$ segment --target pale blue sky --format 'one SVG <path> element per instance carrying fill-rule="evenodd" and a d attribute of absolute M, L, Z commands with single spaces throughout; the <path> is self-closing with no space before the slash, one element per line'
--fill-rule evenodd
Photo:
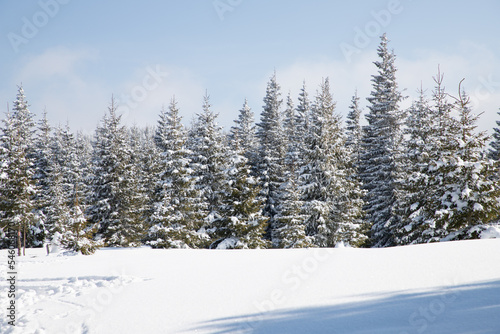
<path fill-rule="evenodd" d="M 155 123 L 162 104 L 168 104 L 172 95 L 176 94 L 186 125 L 200 109 L 205 89 L 210 94 L 214 112 L 220 112 L 220 123 L 227 128 L 231 125 L 246 97 L 258 120 L 267 80 L 275 69 L 285 97 L 290 90 L 295 101 L 304 78 L 312 98 L 322 77 L 329 76 L 339 112 L 345 115 L 353 92 L 357 89 L 364 105 L 370 90 L 370 76 L 376 72 L 373 63 L 380 34 L 386 31 L 396 54 L 400 87 L 407 89 L 406 95 L 413 96 L 422 83 L 424 88 L 433 89 L 432 77 L 440 64 L 448 90 L 455 94 L 459 80 L 465 76 L 465 87 L 473 98 L 477 112 L 484 112 L 480 125 L 481 129 L 491 131 L 500 103 L 500 25 L 498 17 L 500 2 L 496 0 L 462 1 L 400 0 L 382 1 L 212 0 L 144 1 L 50 0 L 28 1 L 0 0 L 0 101 L 4 107 L 15 98 L 17 84 L 23 83 L 32 111 L 40 115 L 45 107 L 53 124 L 69 122 L 72 129 L 91 133 L 106 111 L 112 93 L 118 99 L 125 123 L 142 125 Z"/>

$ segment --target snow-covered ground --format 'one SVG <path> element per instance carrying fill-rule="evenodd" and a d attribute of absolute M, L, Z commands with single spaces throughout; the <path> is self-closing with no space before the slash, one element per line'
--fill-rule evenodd
<path fill-rule="evenodd" d="M 401 334 L 424 333 L 500 333 L 500 239 L 485 240 L 451 242 L 383 249 L 355 249 L 351 248 L 276 250 L 154 250 L 146 247 L 135 249 L 102 249 L 92 256 L 53 254 L 46 256 L 43 249 L 29 249 L 25 258 L 19 258 L 17 290 L 17 324 L 15 328 L 7 324 L 7 281 L 0 282 L 1 309 L 0 333 L 285 333 L 392 333 Z M 6 272 L 7 251 L 0 252 L 2 278 Z"/>

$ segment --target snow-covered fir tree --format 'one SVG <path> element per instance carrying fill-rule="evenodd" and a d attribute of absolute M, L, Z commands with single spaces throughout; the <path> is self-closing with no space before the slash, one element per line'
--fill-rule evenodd
<path fill-rule="evenodd" d="M 321 247 L 332 247 L 341 242 L 345 242 L 356 246 L 364 244 L 366 237 L 363 233 L 362 191 L 357 180 L 347 177 L 355 172 L 350 166 L 350 156 L 345 147 L 345 138 L 341 124 L 341 118 L 335 111 L 335 104 L 330 91 L 329 80 L 325 79 L 322 83 L 314 104 L 308 134 L 306 138 L 306 157 L 307 165 L 302 169 L 300 178 L 307 217 L 306 222 L 307 226 L 306 233 L 314 238 L 314 244 Z"/>
<path fill-rule="evenodd" d="M 189 141 L 189 147 L 193 151 L 192 158 L 192 166 L 196 179 L 196 187 L 200 192 L 206 207 L 206 216 L 204 217 L 206 228 L 210 234 L 216 233 L 212 227 L 212 223 L 221 217 L 221 208 L 222 198 L 224 198 L 226 189 L 226 171 L 229 165 L 228 160 L 228 147 L 226 139 L 222 131 L 222 127 L 218 125 L 217 120 L 218 115 L 212 111 L 208 94 L 204 95 L 204 102 L 202 107 L 203 111 L 198 114 L 193 128 L 191 129 Z"/>
<path fill-rule="evenodd" d="M 98 238 L 102 238 L 107 246 L 139 246 L 145 229 L 140 209 L 144 202 L 137 177 L 138 173 L 135 166 L 131 163 L 131 150 L 128 144 L 125 127 L 120 124 L 121 116 L 117 115 L 114 99 L 96 132 L 94 144 L 93 167 L 93 190 L 89 212 L 92 222 L 99 224 Z"/>
<path fill-rule="evenodd" d="M 490 143 L 489 157 L 495 161 L 499 162 L 500 160 L 500 120 L 496 120 L 496 125 L 498 126 L 493 129 L 494 132 L 492 136 L 493 137 Z M 500 116 L 500 111 L 496 113 Z"/>
<path fill-rule="evenodd" d="M 312 107 L 306 87 L 306 84 L 304 80 L 298 99 L 298 103 L 296 108 L 294 126 L 295 130 L 291 132 L 295 135 L 289 139 L 291 143 L 293 142 L 296 160 L 295 163 L 295 167 L 298 171 L 304 164 L 301 157 L 302 157 L 305 151 L 305 144 L 304 137 L 305 139 L 309 130 L 309 126 L 311 114 L 311 109 Z"/>
<path fill-rule="evenodd" d="M 71 208 L 74 189 L 78 181 L 78 159 L 76 153 L 76 146 L 73 135 L 70 131 L 69 127 L 63 128 L 60 126 L 55 129 L 50 142 L 51 158 L 50 162 L 49 185 L 48 191 L 50 200 L 46 208 L 47 242 L 59 243 L 60 236 L 66 229 L 66 224 L 69 218 L 69 212 Z M 56 240 L 52 241 L 54 235 L 56 235 Z"/>
<path fill-rule="evenodd" d="M 50 202 L 50 198 L 49 194 L 50 190 L 50 175 L 53 158 L 51 148 L 51 143 L 52 139 L 51 134 L 52 129 L 48 122 L 46 110 L 38 123 L 37 133 L 34 144 L 35 148 L 34 152 L 35 168 L 35 173 L 34 177 L 36 181 L 37 189 L 37 193 L 35 199 L 37 206 L 38 216 L 39 214 L 38 224 L 34 226 L 33 237 L 33 242 L 35 246 L 42 245 L 45 240 L 48 236 L 48 232 L 46 223 L 47 213 L 47 208 Z"/>
<path fill-rule="evenodd" d="M 436 135 L 439 131 L 435 109 L 431 108 L 421 88 L 419 99 L 412 104 L 407 113 L 405 132 L 406 136 L 405 151 L 399 156 L 396 175 L 396 185 L 397 201 L 395 205 L 395 211 L 399 215 L 400 219 L 394 229 L 394 243 L 401 244 L 419 243 L 425 240 L 424 233 L 430 217 L 426 215 L 424 208 L 429 198 L 429 180 L 431 176 L 428 172 L 431 157 L 436 149 L 437 140 Z"/>
<path fill-rule="evenodd" d="M 262 200 L 259 196 L 260 190 L 258 178 L 252 175 L 252 166 L 250 158 L 256 160 L 256 142 L 255 127 L 253 123 L 253 115 L 246 101 L 229 135 L 230 148 L 227 152 L 230 156 L 223 185 L 219 214 L 212 223 L 212 236 L 213 242 L 209 248 L 222 248 L 226 249 L 239 248 L 265 248 L 269 246 L 268 242 L 263 238 L 268 218 L 262 215 Z"/>
<path fill-rule="evenodd" d="M 287 148 L 285 159 L 284 181 L 280 186 L 277 202 L 274 231 L 273 246 L 281 248 L 300 248 L 313 246 L 312 238 L 306 235 L 306 224 L 307 216 L 304 211 L 304 203 L 298 177 L 300 172 L 306 163 L 306 143 L 305 138 L 309 129 L 309 120 L 311 112 L 311 106 L 304 81 L 299 97 L 299 102 L 296 108 L 289 93 L 287 100 L 286 108 L 284 112 L 284 129 L 287 136 Z"/>
<path fill-rule="evenodd" d="M 254 114 L 249 106 L 246 98 L 242 108 L 239 112 L 238 119 L 234 120 L 235 125 L 231 127 L 229 138 L 232 149 L 236 151 L 242 150 L 244 156 L 248 159 L 248 163 L 253 167 L 257 164 L 257 156 L 258 144 L 256 134 L 256 127 L 254 121 Z"/>
<path fill-rule="evenodd" d="M 366 116 L 368 123 L 363 129 L 359 170 L 364 189 L 368 191 L 365 200 L 366 220 L 372 224 L 371 235 L 372 246 L 379 247 L 388 246 L 394 244 L 392 227 L 397 224 L 398 218 L 394 213 L 395 195 L 395 171 L 396 159 L 399 154 L 402 140 L 402 124 L 404 120 L 404 114 L 398 104 L 403 98 L 398 88 L 396 77 L 395 55 L 388 50 L 388 41 L 385 33 L 381 38 L 381 42 L 377 50 L 380 59 L 374 63 L 378 70 L 377 74 L 372 76 L 373 89 L 369 98 L 369 112 Z"/>
<path fill-rule="evenodd" d="M 355 166 L 357 166 L 360 158 L 362 137 L 363 133 L 360 121 L 362 111 L 359 102 L 360 98 L 358 97 L 357 90 L 351 100 L 351 104 L 349 106 L 349 110 L 346 121 L 346 147 L 350 150 Z"/>
<path fill-rule="evenodd" d="M 155 141 L 155 137 L 158 127 L 152 127 L 148 126 L 144 128 L 137 128 L 135 131 L 135 135 L 131 133 L 131 137 L 133 147 L 133 151 L 140 170 L 140 182 L 144 197 L 144 207 L 142 208 L 142 212 L 145 222 L 145 228 L 148 229 L 151 227 L 151 218 L 154 213 L 159 180 L 162 169 L 162 152 L 156 144 Z M 146 234 L 143 242 L 148 241 L 148 235 Z"/>
<path fill-rule="evenodd" d="M 284 131 L 283 120 L 283 114 L 281 108 L 282 100 L 281 98 L 280 87 L 276 79 L 276 73 L 274 73 L 267 85 L 266 94 L 264 98 L 264 105 L 257 131 L 260 146 L 259 151 L 260 154 L 258 167 L 262 188 L 262 195 L 264 198 L 264 214 L 270 218 L 267 233 L 267 238 L 272 239 L 275 222 L 274 217 L 277 213 L 276 208 L 280 195 L 280 186 L 284 182 L 285 172 L 285 157 L 287 149 L 287 136 Z M 278 243 L 274 239 L 273 244 Z"/>
<path fill-rule="evenodd" d="M 132 126 L 128 132 L 128 137 L 131 153 L 130 164 L 133 166 L 136 173 L 135 177 L 137 190 L 143 195 L 142 204 L 137 213 L 141 216 L 141 220 L 146 221 L 151 212 L 151 198 L 153 195 L 150 190 L 154 183 L 153 174 L 158 171 L 158 163 L 156 158 L 158 155 L 153 139 L 148 136 L 149 132 L 149 128 L 140 128 L 136 126 Z"/>
<path fill-rule="evenodd" d="M 149 229 L 146 243 L 155 248 L 197 248 L 204 247 L 208 242 L 206 235 L 202 230 L 204 224 L 203 220 L 206 211 L 199 192 L 195 187 L 195 178 L 190 165 L 192 152 L 187 149 L 187 132 L 183 126 L 175 98 L 172 98 L 168 110 L 162 109 L 155 136 L 155 142 L 160 153 L 159 167 L 154 195 L 153 211 L 149 221 Z"/>
<path fill-rule="evenodd" d="M 277 213 L 275 217 L 276 222 L 275 241 L 275 247 L 284 248 L 301 248 L 314 247 L 313 238 L 306 234 L 306 224 L 308 216 L 305 210 L 305 204 L 302 198 L 302 192 L 300 188 L 298 177 L 298 171 L 292 169 L 286 181 L 281 186 L 281 195 L 277 209 Z"/>
<path fill-rule="evenodd" d="M 75 185 L 74 193 L 72 197 L 73 198 L 73 202 L 65 219 L 63 232 L 62 230 L 59 241 L 64 248 L 87 255 L 93 254 L 95 251 L 103 245 L 102 240 L 94 240 L 94 235 L 97 231 L 97 225 L 89 222 L 79 202 L 79 193 L 77 185 Z"/>
<path fill-rule="evenodd" d="M 213 221 L 212 226 L 214 230 L 212 236 L 215 241 L 210 248 L 228 249 L 267 248 L 269 245 L 269 241 L 263 240 L 268 218 L 262 215 L 262 201 L 259 197 L 260 190 L 257 179 L 251 175 L 251 170 L 246 158 L 243 155 L 244 151 L 235 149 L 232 153 L 230 164 L 227 173 L 225 188 L 221 198 L 220 213 L 218 217 Z"/>
<path fill-rule="evenodd" d="M 38 219 L 36 199 L 37 191 L 35 176 L 35 162 L 33 152 L 33 145 L 35 129 L 35 123 L 22 87 L 18 87 L 17 99 L 13 102 L 13 109 L 4 120 L 4 126 L 2 130 L 1 145 L 0 200 L 1 224 L 3 229 L 7 226 L 14 226 L 18 231 L 18 255 L 21 255 L 21 246 L 26 247 L 32 246 L 32 239 L 31 228 L 37 224 Z"/>
<path fill-rule="evenodd" d="M 443 84 L 443 76 L 439 70 L 434 79 L 436 85 L 432 93 L 432 105 L 428 104 L 423 95 L 410 109 L 407 124 L 409 138 L 405 156 L 399 169 L 400 173 L 398 177 L 398 209 L 402 218 L 395 229 L 396 239 L 396 244 L 418 243 L 438 240 L 447 235 L 446 230 L 436 230 L 436 214 L 441 208 L 441 199 L 445 196 L 446 170 L 437 168 L 438 162 L 449 161 L 456 153 L 456 147 L 454 143 L 459 132 L 459 124 L 453 115 L 454 111 L 453 105 L 448 101 L 448 95 Z"/>
<path fill-rule="evenodd" d="M 454 107 L 458 114 L 458 123 L 456 135 L 450 144 L 452 154 L 447 156 L 431 164 L 430 169 L 437 171 L 437 176 L 441 176 L 441 190 L 443 194 L 439 199 L 438 208 L 435 212 L 435 221 L 431 226 L 434 230 L 433 240 L 443 236 L 449 239 L 463 239 L 478 238 L 481 231 L 481 225 L 491 222 L 498 217 L 500 206 L 499 200 L 500 190 L 496 185 L 493 177 L 497 172 L 495 163 L 486 157 L 486 146 L 488 139 L 485 133 L 476 131 L 478 116 L 473 114 L 470 105 L 470 98 L 461 90 L 459 85 L 459 95 L 455 99 Z"/>
<path fill-rule="evenodd" d="M 297 147 L 298 145 L 296 140 L 297 136 L 296 132 L 297 128 L 296 125 L 295 112 L 295 108 L 292 97 L 290 92 L 289 92 L 286 99 L 286 106 L 283 112 L 283 129 L 286 135 L 286 140 L 287 150 L 285 156 L 285 163 L 286 167 L 285 174 L 289 173 L 288 172 L 289 166 L 296 163 L 298 159 L 300 153 Z"/>

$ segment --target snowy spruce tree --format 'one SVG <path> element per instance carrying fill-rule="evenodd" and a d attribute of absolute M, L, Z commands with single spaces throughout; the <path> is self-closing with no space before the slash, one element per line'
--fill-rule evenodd
<path fill-rule="evenodd" d="M 4 230 L 7 226 L 17 228 L 18 236 L 17 242 L 18 250 L 18 255 L 21 255 L 21 247 L 32 247 L 32 228 L 36 226 L 38 219 L 36 199 L 37 191 L 35 175 L 35 161 L 33 153 L 33 145 L 35 129 L 35 123 L 22 87 L 19 87 L 16 100 L 14 101 L 12 113 L 8 113 L 4 120 L 1 141 L 0 202 L 1 226 Z"/>
<path fill-rule="evenodd" d="M 267 86 L 263 109 L 260 121 L 257 125 L 257 135 L 260 145 L 259 152 L 260 154 L 258 167 L 262 188 L 262 195 L 264 199 L 264 214 L 270 218 L 266 236 L 270 240 L 274 238 L 275 223 L 274 216 L 278 213 L 276 208 L 280 195 L 280 188 L 285 176 L 285 158 L 287 147 L 287 137 L 284 131 L 283 120 L 283 113 L 281 109 L 282 100 L 281 98 L 280 87 L 276 79 L 276 73 L 274 73 Z M 279 240 L 272 240 L 273 245 L 279 243 Z"/>
<path fill-rule="evenodd" d="M 60 241 L 61 245 L 66 249 L 81 253 L 84 255 L 91 255 L 102 246 L 102 241 L 97 241 L 93 239 L 94 235 L 97 231 L 97 226 L 89 222 L 78 201 L 77 189 L 75 189 L 74 202 L 68 213 L 65 224 L 65 227 L 61 234 Z"/>
<path fill-rule="evenodd" d="M 155 248 L 197 248 L 204 247 L 207 243 L 206 234 L 202 231 L 205 209 L 204 204 L 201 200 L 200 192 L 195 188 L 195 178 L 190 165 L 192 152 L 187 149 L 187 132 L 182 124 L 175 98 L 173 98 L 167 110 L 163 108 L 160 115 L 154 141 L 158 149 L 160 156 L 157 180 L 153 197 L 154 202 L 152 215 L 149 220 L 149 228 L 146 243 Z"/>
<path fill-rule="evenodd" d="M 388 41 L 385 33 L 381 38 L 381 42 L 378 50 L 379 61 L 373 62 L 378 70 L 377 74 L 372 76 L 373 89 L 369 98 L 369 112 L 366 116 L 368 123 L 363 129 L 359 170 L 363 186 L 366 191 L 365 202 L 366 219 L 372 226 L 370 238 L 373 246 L 378 247 L 390 246 L 394 244 L 392 227 L 397 224 L 398 218 L 394 213 L 396 199 L 395 188 L 395 176 L 396 160 L 399 154 L 402 140 L 402 124 L 404 120 L 404 114 L 398 105 L 403 98 L 398 89 L 396 77 L 395 55 L 388 50 Z"/>
<path fill-rule="evenodd" d="M 500 122 L 498 119 L 496 122 L 497 128 L 496 126 L 493 130 L 494 132 L 492 137 L 493 137 L 490 143 L 489 157 L 493 160 L 499 163 L 500 159 Z M 496 114 L 500 115 L 500 111 Z"/>
<path fill-rule="evenodd" d="M 314 245 L 321 247 L 332 247 L 341 241 L 356 246 L 364 244 L 366 237 L 363 233 L 362 209 L 363 203 L 362 199 L 363 193 L 360 188 L 359 182 L 347 176 L 354 174 L 354 171 L 350 166 L 350 156 L 345 147 L 345 138 L 341 124 L 341 118 L 335 111 L 335 104 L 330 91 L 329 80 L 325 79 L 322 83 L 314 104 L 308 134 L 305 140 L 307 149 L 305 157 L 307 164 L 301 171 L 300 180 L 303 193 L 303 200 L 306 201 L 305 207 L 307 228 L 306 233 L 314 238 Z"/>
<path fill-rule="evenodd" d="M 306 235 L 306 225 L 307 215 L 304 210 L 304 202 L 302 199 L 302 193 L 300 188 L 299 175 L 306 162 L 306 143 L 304 139 L 309 129 L 309 124 L 311 113 L 311 106 L 304 81 L 299 98 L 299 103 L 295 108 L 290 93 L 287 98 L 287 106 L 284 112 L 284 129 L 287 136 L 287 148 L 285 159 L 284 181 L 280 186 L 277 206 L 276 211 L 274 231 L 274 247 L 285 248 L 296 248 L 313 247 L 312 237 Z"/>
<path fill-rule="evenodd" d="M 430 105 L 421 88 L 419 99 L 412 104 L 407 113 L 405 133 L 406 137 L 405 150 L 399 155 L 395 182 L 396 186 L 397 200 L 395 206 L 395 211 L 400 218 L 394 228 L 394 243 L 400 245 L 424 242 L 426 226 L 430 218 L 423 209 L 426 205 L 429 197 L 429 181 L 431 177 L 428 169 L 438 141 L 436 135 L 439 131 L 435 110 Z"/>
<path fill-rule="evenodd" d="M 280 188 L 281 194 L 277 208 L 277 213 L 275 217 L 276 224 L 275 239 L 276 244 L 273 246 L 280 248 L 301 248 L 314 247 L 313 237 L 306 234 L 306 223 L 309 217 L 305 209 L 305 203 L 302 199 L 302 193 L 298 178 L 298 171 L 292 169 L 289 174 L 287 181 L 282 184 Z"/>
<path fill-rule="evenodd" d="M 213 224 L 214 221 L 221 218 L 221 204 L 227 190 L 226 171 L 229 165 L 228 158 L 228 147 L 226 139 L 222 131 L 222 127 L 218 126 L 217 119 L 218 115 L 212 111 L 208 94 L 204 95 L 203 111 L 198 116 L 190 133 L 189 146 L 193 152 L 192 157 L 192 166 L 196 179 L 196 187 L 200 192 L 205 205 L 206 213 L 204 218 L 205 228 L 209 234 L 216 234 Z"/>
<path fill-rule="evenodd" d="M 457 132 L 449 144 L 449 155 L 443 156 L 429 167 L 440 179 L 442 197 L 433 196 L 434 200 L 438 200 L 435 220 L 431 226 L 434 230 L 433 241 L 440 237 L 448 239 L 465 239 L 478 238 L 482 229 L 482 225 L 490 222 L 498 217 L 500 208 L 499 200 L 500 190 L 496 185 L 494 180 L 497 170 L 494 161 L 487 158 L 486 153 L 486 146 L 488 139 L 485 132 L 476 132 L 478 116 L 473 114 L 470 105 L 470 100 L 459 84 L 459 93 L 455 100 L 454 107 L 458 115 Z"/>
<path fill-rule="evenodd" d="M 359 103 L 360 98 L 358 97 L 357 90 L 352 98 L 347 117 L 346 122 L 346 147 L 350 150 L 352 157 L 355 166 L 357 166 L 360 158 L 362 137 L 363 135 L 362 128 L 360 122 L 361 114 L 362 112 Z"/>
<path fill-rule="evenodd" d="M 242 109 L 240 109 L 238 119 L 234 121 L 235 125 L 231 127 L 229 137 L 231 149 L 235 151 L 242 151 L 249 164 L 253 167 L 257 164 L 257 154 L 258 144 L 256 134 L 256 127 L 254 123 L 254 114 L 250 107 L 249 107 L 247 99 L 245 99 Z"/>
<path fill-rule="evenodd" d="M 249 158 L 256 159 L 255 128 L 253 124 L 253 114 L 245 101 L 244 105 L 229 135 L 230 144 L 228 167 L 225 172 L 226 176 L 224 181 L 220 207 L 220 214 L 213 222 L 212 227 L 214 231 L 212 235 L 213 242 L 209 248 L 229 249 L 240 248 L 268 248 L 269 242 L 264 239 L 264 233 L 267 226 L 268 218 L 262 215 L 263 204 L 260 195 L 259 180 L 252 173 L 252 165 Z"/>
<path fill-rule="evenodd" d="M 66 229 L 72 204 L 72 200 L 74 193 L 74 189 L 78 182 L 78 169 L 76 151 L 76 146 L 73 135 L 69 130 L 69 127 L 63 128 L 60 126 L 55 129 L 50 142 L 51 157 L 50 164 L 50 171 L 48 175 L 49 180 L 48 193 L 49 201 L 45 211 L 47 231 L 47 242 L 59 245 L 61 236 Z"/>
<path fill-rule="evenodd" d="M 48 225 L 48 242 L 50 243 L 52 251 L 56 251 L 62 248 L 88 255 L 93 254 L 98 248 L 102 246 L 102 240 L 94 241 L 94 235 L 97 231 L 97 224 L 90 223 L 84 213 L 84 206 L 80 205 L 79 198 L 78 182 L 70 185 L 65 182 L 64 167 L 56 164 L 51 168 L 50 180 L 51 180 L 49 193 L 51 200 L 48 207 L 47 217 Z M 71 185 L 72 189 L 67 189 Z"/>
<path fill-rule="evenodd" d="M 304 164 L 301 157 L 302 157 L 305 151 L 305 143 L 304 139 L 307 135 L 309 130 L 312 105 L 307 92 L 306 84 L 304 80 L 298 99 L 298 103 L 296 108 L 296 112 L 294 116 L 294 126 L 295 130 L 290 132 L 293 134 L 293 137 L 289 138 L 290 145 L 294 146 L 295 156 L 295 167 L 298 171 Z"/>
<path fill-rule="evenodd" d="M 442 175 L 431 165 L 441 160 L 446 160 L 455 153 L 452 143 L 458 132 L 458 124 L 453 115 L 453 105 L 447 101 L 448 96 L 443 85 L 443 75 L 438 71 L 437 75 L 433 78 L 436 85 L 432 93 L 432 102 L 427 99 L 422 88 L 420 90 L 420 98 L 414 102 L 407 112 L 405 132 L 406 140 L 404 149 L 399 156 L 396 173 L 396 186 L 397 200 L 395 212 L 400 218 L 394 228 L 394 242 L 398 245 L 427 242 L 434 237 L 435 214 L 439 207 L 439 199 L 444 195 Z"/>
<path fill-rule="evenodd" d="M 50 190 L 50 175 L 53 158 L 51 148 L 51 143 L 52 139 L 51 134 L 52 129 L 48 122 L 46 110 L 44 112 L 42 117 L 39 121 L 34 145 L 35 147 L 34 154 L 35 172 L 34 177 L 36 181 L 37 192 L 35 199 L 37 206 L 37 210 L 39 217 L 38 224 L 34 226 L 35 231 L 33 243 L 37 246 L 42 245 L 48 236 L 48 232 L 46 223 L 47 215 L 47 209 L 50 202 L 50 198 L 49 194 Z"/>
<path fill-rule="evenodd" d="M 311 112 L 311 105 L 306 88 L 306 84 L 304 82 L 299 95 L 297 108 L 294 104 L 290 94 L 287 97 L 286 108 L 284 112 L 284 116 L 283 125 L 286 136 L 287 151 L 285 160 L 286 168 L 285 174 L 288 174 L 290 169 L 297 171 L 304 165 L 303 158 L 305 150 L 305 143 L 304 139 L 307 134 L 309 126 L 309 120 Z"/>
<path fill-rule="evenodd" d="M 89 214 L 93 223 L 100 224 L 97 237 L 103 239 L 105 246 L 120 246 L 124 247 L 139 246 L 144 233 L 144 224 L 141 214 L 141 209 L 144 199 L 140 190 L 137 178 L 138 173 L 135 166 L 131 163 L 131 151 L 127 141 L 127 131 L 121 124 L 121 116 L 117 115 L 114 99 L 96 132 L 94 144 L 93 167 L 92 171 L 93 177 L 93 189 Z"/>
<path fill-rule="evenodd" d="M 268 218 L 262 215 L 262 201 L 259 196 L 260 189 L 258 185 L 258 181 L 255 177 L 251 176 L 251 170 L 242 150 L 236 150 L 232 152 L 229 166 L 222 196 L 218 216 L 211 225 L 214 230 L 212 237 L 215 240 L 209 248 L 230 249 L 267 248 L 270 242 L 264 239 L 264 235 L 267 224 Z"/>

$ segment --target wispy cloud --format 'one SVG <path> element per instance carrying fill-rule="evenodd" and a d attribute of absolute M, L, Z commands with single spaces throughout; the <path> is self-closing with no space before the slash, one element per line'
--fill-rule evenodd
<path fill-rule="evenodd" d="M 500 105 L 500 59 L 490 50 L 486 47 L 469 41 L 464 41 L 458 46 L 459 52 L 446 53 L 429 50 L 416 50 L 412 57 L 399 57 L 396 50 L 398 72 L 397 77 L 400 89 L 405 89 L 404 94 L 410 97 L 402 103 L 402 107 L 408 107 L 413 99 L 418 97 L 417 90 L 422 86 L 430 94 L 435 85 L 432 78 L 436 75 L 439 66 L 445 77 L 445 83 L 447 90 L 450 94 L 458 95 L 458 84 L 462 78 L 466 78 L 463 87 L 470 96 L 476 113 L 484 112 L 479 122 L 479 129 L 490 131 L 497 117 L 496 113 Z M 299 61 L 287 67 L 278 70 L 278 79 L 286 95 L 290 89 L 295 101 L 303 82 L 305 78 L 311 98 L 313 97 L 320 82 L 323 77 L 330 77 L 334 98 L 337 102 L 337 111 L 346 116 L 351 98 L 357 88 L 362 104 L 367 105 L 365 97 L 369 96 L 371 89 L 371 75 L 376 74 L 376 69 L 372 62 L 378 59 L 375 51 L 366 51 L 360 55 L 350 65 L 344 62 L 325 59 L 312 61 Z"/>

